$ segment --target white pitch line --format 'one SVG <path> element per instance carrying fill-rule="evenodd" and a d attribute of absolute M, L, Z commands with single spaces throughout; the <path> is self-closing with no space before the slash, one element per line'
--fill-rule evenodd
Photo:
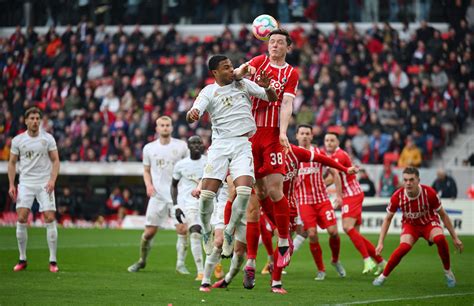
<path fill-rule="evenodd" d="M 58 248 L 61 249 L 70 249 L 89 248 L 93 248 L 114 247 L 124 247 L 139 246 L 139 245 L 138 241 L 137 243 L 126 243 L 104 244 L 92 244 L 70 245 L 63 245 L 59 244 Z M 0 251 L 18 250 L 18 246 L 7 246 L 5 247 L 0 247 Z M 27 249 L 32 250 L 47 249 L 46 243 L 44 246 L 28 246 Z M 173 244 L 165 244 L 159 243 L 161 244 L 156 244 L 156 246 L 169 245 L 175 245 Z"/>
<path fill-rule="evenodd" d="M 350 305 L 365 304 L 383 302 L 391 302 L 409 300 L 418 300 L 434 298 L 441 297 L 450 297 L 459 296 L 474 295 L 474 292 L 469 292 L 465 293 L 460 293 L 446 294 L 430 295 L 424 296 L 406 297 L 402 298 L 384 299 L 360 301 L 345 303 L 340 304 L 342 305 Z"/>

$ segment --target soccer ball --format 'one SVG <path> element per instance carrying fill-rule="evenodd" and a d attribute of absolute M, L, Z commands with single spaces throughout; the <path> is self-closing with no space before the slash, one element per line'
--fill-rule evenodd
<path fill-rule="evenodd" d="M 255 18 L 252 24 L 252 31 L 254 36 L 258 39 L 264 41 L 268 40 L 268 36 L 270 32 L 278 28 L 279 24 L 275 18 L 269 15 L 265 14 L 264 14 Z"/>

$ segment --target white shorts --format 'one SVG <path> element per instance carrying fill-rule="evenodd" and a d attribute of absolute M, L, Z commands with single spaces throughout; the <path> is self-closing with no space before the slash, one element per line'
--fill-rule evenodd
<path fill-rule="evenodd" d="M 170 210 L 174 208 L 172 203 L 166 203 L 158 200 L 154 197 L 151 197 L 149 200 L 146 212 L 146 217 L 145 226 L 154 226 L 163 228 L 167 220 L 171 217 Z"/>
<path fill-rule="evenodd" d="M 214 210 L 212 214 L 210 222 L 214 229 L 218 229 L 222 230 L 225 228 L 224 219 L 224 212 L 226 204 L 227 197 L 222 201 L 214 201 Z M 234 235 L 236 240 L 246 244 L 246 217 L 245 214 L 240 223 L 236 226 Z"/>
<path fill-rule="evenodd" d="M 18 192 L 16 204 L 16 208 L 26 208 L 31 210 L 35 197 L 39 204 L 39 212 L 50 211 L 56 211 L 56 208 L 54 191 L 50 193 L 50 194 L 46 192 L 45 187 L 47 185 L 31 186 L 19 185 L 18 186 Z"/>
<path fill-rule="evenodd" d="M 185 214 L 185 223 L 187 224 L 188 228 L 190 228 L 195 225 L 198 225 L 202 227 L 200 218 L 199 209 L 196 207 L 187 207 L 183 209 L 183 213 Z"/>
<path fill-rule="evenodd" d="M 229 170 L 231 176 L 234 180 L 242 175 L 251 176 L 255 181 L 254 174 L 254 168 L 251 144 L 247 137 L 243 136 L 239 137 L 235 137 L 226 139 L 215 139 L 208 151 L 208 160 L 204 170 L 203 178 L 208 178 L 217 179 L 223 181 L 226 177 Z"/>

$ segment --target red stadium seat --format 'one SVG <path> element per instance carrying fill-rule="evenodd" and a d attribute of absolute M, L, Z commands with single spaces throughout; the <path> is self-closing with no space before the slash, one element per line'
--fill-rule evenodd
<path fill-rule="evenodd" d="M 397 165 L 399 157 L 399 153 L 397 152 L 387 152 L 384 154 L 383 163 L 386 164 L 392 164 Z"/>

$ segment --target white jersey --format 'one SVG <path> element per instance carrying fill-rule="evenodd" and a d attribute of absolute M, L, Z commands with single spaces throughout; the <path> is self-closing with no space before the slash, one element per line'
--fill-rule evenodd
<path fill-rule="evenodd" d="M 46 132 L 40 130 L 39 135 L 35 137 L 30 137 L 26 131 L 14 137 L 12 141 L 11 152 L 13 154 L 19 156 L 19 182 L 23 185 L 37 185 L 46 184 L 50 178 L 52 169 L 52 163 L 49 156 L 49 152 L 57 150 L 56 142 L 52 135 Z"/>
<path fill-rule="evenodd" d="M 201 117 L 206 110 L 210 115 L 212 126 L 212 139 L 240 136 L 250 133 L 251 136 L 256 130 L 256 125 L 251 110 L 252 103 L 250 97 L 253 96 L 264 100 L 268 100 L 265 90 L 252 81 L 245 78 L 240 81 L 233 81 L 230 85 L 220 86 L 216 83 L 206 86 L 200 93 L 194 102 L 193 109 L 198 109 Z"/>
<path fill-rule="evenodd" d="M 145 145 L 143 149 L 143 166 L 150 166 L 150 169 L 153 185 L 156 191 L 155 198 L 161 202 L 170 203 L 172 202 L 170 190 L 174 165 L 180 160 L 188 156 L 189 151 L 185 142 L 179 139 L 171 138 L 170 144 L 162 145 L 158 139 Z"/>
<path fill-rule="evenodd" d="M 177 162 L 174 168 L 173 173 L 173 179 L 179 180 L 178 187 L 178 204 L 185 208 L 198 208 L 199 200 L 193 197 L 191 193 L 197 186 L 202 177 L 204 168 L 207 161 L 207 157 L 203 154 L 199 160 L 193 160 L 189 157 L 188 157 Z"/>

